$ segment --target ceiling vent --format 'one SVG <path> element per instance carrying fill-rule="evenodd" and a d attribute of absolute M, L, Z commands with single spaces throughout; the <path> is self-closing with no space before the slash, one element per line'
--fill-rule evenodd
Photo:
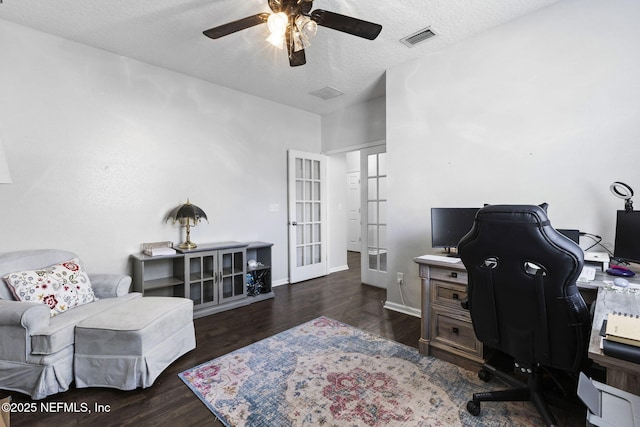
<path fill-rule="evenodd" d="M 403 44 L 409 47 L 413 47 L 437 35 L 436 33 L 429 28 L 431 27 L 427 27 L 413 34 L 408 36 L 401 39 L 400 40 Z"/>
<path fill-rule="evenodd" d="M 340 96 L 344 94 L 343 92 L 337 89 L 328 86 L 325 87 L 320 89 L 309 93 L 312 95 L 318 97 L 324 100 L 326 100 Z"/>

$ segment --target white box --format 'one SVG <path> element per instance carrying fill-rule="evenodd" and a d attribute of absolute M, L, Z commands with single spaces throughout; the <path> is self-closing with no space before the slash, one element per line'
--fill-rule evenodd
<path fill-rule="evenodd" d="M 640 397 L 624 391 L 590 379 L 582 372 L 580 374 L 577 395 L 584 402 L 588 409 L 587 414 L 587 419 L 588 425 L 608 427 L 640 427 Z"/>

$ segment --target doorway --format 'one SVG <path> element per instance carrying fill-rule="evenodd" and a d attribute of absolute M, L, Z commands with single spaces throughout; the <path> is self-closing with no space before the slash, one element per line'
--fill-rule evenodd
<path fill-rule="evenodd" d="M 387 159 L 386 146 L 378 146 L 360 150 L 361 178 L 361 268 L 362 283 L 385 288 L 387 284 L 387 262 L 388 256 L 387 233 Z"/>
<path fill-rule="evenodd" d="M 346 171 L 347 193 L 347 251 L 360 253 L 361 249 L 361 183 L 360 160 L 360 150 L 346 153 Z"/>
<path fill-rule="evenodd" d="M 387 269 L 388 248 L 387 241 L 387 191 L 386 144 L 377 144 L 365 148 L 344 152 L 343 157 L 344 167 L 342 171 L 344 190 L 340 190 L 344 198 L 335 201 L 346 205 L 344 234 L 340 235 L 350 263 L 354 259 L 353 254 L 357 254 L 361 273 L 361 282 L 386 289 L 388 280 Z M 339 234 L 332 234 L 335 239 Z"/>

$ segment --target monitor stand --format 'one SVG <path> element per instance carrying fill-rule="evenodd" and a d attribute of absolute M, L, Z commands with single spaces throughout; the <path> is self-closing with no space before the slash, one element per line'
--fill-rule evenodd
<path fill-rule="evenodd" d="M 445 248 L 444 252 L 448 257 L 452 257 L 459 258 L 459 254 L 458 253 L 457 248 L 452 248 L 448 247 L 450 248 Z"/>

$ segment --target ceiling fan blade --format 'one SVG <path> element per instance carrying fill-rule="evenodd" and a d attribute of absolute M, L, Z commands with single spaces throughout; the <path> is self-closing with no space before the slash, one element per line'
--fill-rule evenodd
<path fill-rule="evenodd" d="M 213 39 L 217 39 L 230 34 L 267 22 L 269 15 L 267 12 L 254 15 L 231 22 L 203 31 L 203 34 L 208 37 Z"/>
<path fill-rule="evenodd" d="M 324 10 L 318 9 L 311 12 L 310 17 L 319 25 L 360 37 L 370 40 L 374 40 L 378 36 L 382 29 L 381 25 L 332 12 Z"/>
<path fill-rule="evenodd" d="M 291 25 L 286 33 L 286 43 L 287 47 L 290 66 L 293 67 L 300 66 L 306 64 L 306 57 L 304 49 L 296 51 L 294 49 L 293 42 L 291 38 Z"/>

